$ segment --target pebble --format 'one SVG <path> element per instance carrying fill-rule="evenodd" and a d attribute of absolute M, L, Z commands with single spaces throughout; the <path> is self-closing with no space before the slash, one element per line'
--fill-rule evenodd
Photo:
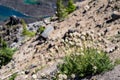
<path fill-rule="evenodd" d="M 120 34 L 120 31 L 118 31 L 118 34 Z"/>
<path fill-rule="evenodd" d="M 71 78 L 75 79 L 73 78 L 75 78 L 75 74 L 71 74 Z"/>
<path fill-rule="evenodd" d="M 91 6 L 87 5 L 83 8 L 87 11 L 91 8 L 89 7 Z"/>
<path fill-rule="evenodd" d="M 69 42 L 70 45 L 74 45 L 74 42 L 70 41 Z"/>
<path fill-rule="evenodd" d="M 31 71 L 27 70 L 26 69 L 25 74 L 29 74 L 30 72 Z"/>
<path fill-rule="evenodd" d="M 22 71 L 17 74 L 20 74 L 24 75 L 26 73 L 23 71 Z"/>
<path fill-rule="evenodd" d="M 67 79 L 67 75 L 63 74 L 59 74 L 58 77 L 59 79 L 64 80 L 65 79 L 66 80 Z"/>
<path fill-rule="evenodd" d="M 86 34 L 86 32 L 83 32 L 80 34 L 85 36 Z"/>
<path fill-rule="evenodd" d="M 69 39 L 65 38 L 65 42 L 68 42 L 68 40 Z"/>
<path fill-rule="evenodd" d="M 31 64 L 29 67 L 29 69 L 31 69 L 37 67 L 37 65 Z"/>
<path fill-rule="evenodd" d="M 82 47 L 82 43 L 78 42 L 80 43 L 76 43 L 76 46 L 81 47 Z"/>
<path fill-rule="evenodd" d="M 81 35 L 77 32 L 74 32 L 73 34 L 74 36 L 78 36 Z"/>
<path fill-rule="evenodd" d="M 45 77 L 46 75 L 43 73 L 40 74 L 41 77 Z"/>
<path fill-rule="evenodd" d="M 115 51 L 117 48 L 117 46 L 108 46 L 106 50 L 107 53 L 111 53 Z"/>
<path fill-rule="evenodd" d="M 26 76 L 23 78 L 27 79 L 28 77 L 28 75 L 24 75 Z"/>
<path fill-rule="evenodd" d="M 34 75 L 33 73 L 32 78 L 37 79 L 37 75 L 35 73 Z"/>
<path fill-rule="evenodd" d="M 85 41 L 84 40 L 86 39 L 85 36 L 81 36 L 81 38 L 80 36 L 81 40 Z"/>
<path fill-rule="evenodd" d="M 55 46 L 55 49 L 58 50 L 59 50 L 58 46 Z"/>
<path fill-rule="evenodd" d="M 77 27 L 80 26 L 80 22 L 76 22 L 75 26 Z"/>

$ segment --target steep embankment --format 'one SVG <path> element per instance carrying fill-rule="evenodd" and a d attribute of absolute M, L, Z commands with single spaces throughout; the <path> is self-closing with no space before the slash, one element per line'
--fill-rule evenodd
<path fill-rule="evenodd" d="M 50 75 L 50 72 L 52 72 L 56 69 L 56 65 L 59 60 L 60 59 L 65 56 L 64 50 L 65 46 L 63 44 L 64 42 L 68 42 L 72 45 L 83 46 L 82 43 L 84 41 L 86 42 L 86 46 L 90 47 L 90 46 L 101 49 L 108 53 L 108 54 L 113 61 L 118 58 L 120 58 L 120 17 L 119 19 L 120 13 L 120 1 L 116 0 L 98 0 L 91 0 L 89 1 L 84 1 L 80 3 L 78 1 L 76 4 L 78 7 L 78 9 L 67 17 L 63 22 L 59 22 L 55 21 L 48 25 L 47 26 L 51 25 L 54 26 L 55 30 L 50 34 L 49 39 L 45 41 L 43 40 L 38 36 L 37 36 L 23 44 L 13 57 L 13 59 L 8 65 L 4 66 L 0 70 L 0 77 L 2 78 L 6 76 L 15 72 L 19 73 L 18 74 L 16 78 L 16 80 L 17 80 L 23 79 L 21 80 L 31 79 L 29 80 L 36 79 L 41 80 L 43 77 L 48 79 L 49 80 L 49 77 L 45 75 Z M 95 76 L 92 78 L 96 79 L 101 80 L 101 77 L 104 80 L 119 80 L 119 72 L 116 71 L 120 69 L 118 65 L 114 70 L 106 73 L 102 75 Z M 69 32 L 70 34 L 66 33 Z"/>

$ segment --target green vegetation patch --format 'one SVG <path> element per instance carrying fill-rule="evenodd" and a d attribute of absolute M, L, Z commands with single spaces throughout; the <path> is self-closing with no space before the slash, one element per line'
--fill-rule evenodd
<path fill-rule="evenodd" d="M 30 32 L 32 31 L 27 30 L 27 26 L 24 20 L 22 20 L 23 30 L 22 34 L 26 36 L 31 37 L 35 36 L 35 32 Z"/>
<path fill-rule="evenodd" d="M 42 32 L 44 32 L 45 28 L 44 26 L 40 26 L 38 30 L 38 31 L 41 35 Z"/>
<path fill-rule="evenodd" d="M 74 10 L 75 12 L 76 6 L 74 5 L 74 1 L 73 0 L 69 0 L 66 7 L 65 5 L 64 7 L 63 0 L 57 0 L 56 7 L 57 5 L 57 10 L 56 8 L 57 13 L 56 16 L 57 16 L 59 21 L 63 21 L 67 16 L 69 14 L 73 12 Z"/>
<path fill-rule="evenodd" d="M 10 59 L 11 60 L 13 55 L 16 50 L 17 49 L 14 49 L 8 48 L 7 43 L 1 39 L 0 40 L 0 46 L 1 44 L 0 53 L 0 69 L 2 65 L 6 65 L 9 61 L 10 63 Z"/>
<path fill-rule="evenodd" d="M 18 76 L 17 75 L 16 73 L 12 75 L 9 79 L 10 80 L 16 80 L 14 79 Z"/>
<path fill-rule="evenodd" d="M 71 78 L 72 73 L 73 74 L 77 77 L 81 78 L 92 75 L 98 74 L 104 72 L 113 68 L 113 65 L 110 60 L 106 53 L 105 53 L 102 51 L 97 50 L 97 49 L 90 48 L 86 48 L 82 49 L 78 48 L 74 51 L 75 52 L 71 54 L 66 56 L 64 60 L 64 63 L 59 65 L 58 67 L 60 71 L 60 74 L 64 74 L 67 75 L 68 78 Z"/>
<path fill-rule="evenodd" d="M 65 18 L 68 14 L 66 9 L 64 5 L 63 4 L 63 0 L 57 0 L 56 7 L 57 5 L 57 12 L 56 16 L 57 16 L 59 21 L 61 21 L 65 19 Z"/>
<path fill-rule="evenodd" d="M 74 4 L 73 0 L 69 0 L 68 3 L 67 8 L 67 12 L 69 13 L 73 13 L 71 12 L 75 11 L 76 7 Z"/>

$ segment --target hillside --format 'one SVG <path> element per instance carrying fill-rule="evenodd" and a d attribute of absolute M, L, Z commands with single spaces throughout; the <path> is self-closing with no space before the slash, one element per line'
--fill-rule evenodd
<path fill-rule="evenodd" d="M 60 22 L 56 21 L 53 21 L 49 24 L 43 24 L 47 27 L 52 26 L 54 26 L 54 29 L 50 35 L 49 33 L 49 38 L 46 40 L 42 39 L 39 34 L 35 36 L 30 39 L 27 39 L 19 48 L 13 56 L 13 58 L 10 63 L 4 66 L 0 69 L 0 77 L 1 79 L 5 78 L 5 80 L 7 80 L 8 76 L 14 73 L 18 74 L 15 80 L 41 80 L 45 79 L 47 80 L 51 80 L 50 78 L 52 74 L 50 73 L 54 73 L 57 67 L 56 68 L 57 65 L 65 55 L 64 51 L 65 45 L 62 43 L 67 42 L 72 45 L 76 45 L 80 47 L 85 46 L 81 43 L 85 42 L 86 47 L 91 47 L 97 48 L 104 51 L 109 55 L 111 60 L 114 62 L 115 60 L 120 58 L 120 1 L 118 0 L 85 0 L 82 2 L 76 2 L 77 9 L 74 12 L 67 16 L 67 17 L 64 21 Z M 120 70 L 120 66 L 119 64 L 116 68 L 111 71 L 107 72 L 106 73 L 93 76 L 89 79 L 98 80 L 120 80 L 120 75 L 119 68 Z M 90 80 L 86 78 L 82 80 Z M 74 37 L 69 37 L 72 36 Z"/>

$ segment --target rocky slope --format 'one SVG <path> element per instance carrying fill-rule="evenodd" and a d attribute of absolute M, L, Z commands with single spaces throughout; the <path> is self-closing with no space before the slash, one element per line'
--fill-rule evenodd
<path fill-rule="evenodd" d="M 82 2 L 77 2 L 76 5 L 78 6 L 76 11 L 75 11 L 67 17 L 64 21 L 60 22 L 56 21 L 50 23 L 52 24 L 48 24 L 47 27 L 51 26 L 55 26 L 54 27 L 55 30 L 49 35 L 48 41 L 43 39 L 38 35 L 31 39 L 30 39 L 20 47 L 18 51 L 14 54 L 13 59 L 10 63 L 0 69 L 0 78 L 4 78 L 7 79 L 10 75 L 14 73 L 18 73 L 18 74 L 15 80 L 40 80 L 44 79 L 49 80 L 52 75 L 56 70 L 56 66 L 58 62 L 61 62 L 61 57 L 62 59 L 65 55 L 64 51 L 65 47 L 64 43 L 66 42 L 72 45 L 75 45 L 81 47 L 84 45 L 81 43 L 85 42 L 86 47 L 94 47 L 103 50 L 108 53 L 108 54 L 113 61 L 116 59 L 120 58 L 120 54 L 119 56 L 120 50 L 120 1 L 118 0 L 91 0 L 86 0 Z M 104 80 L 119 80 L 119 75 L 120 73 L 116 70 L 120 70 L 120 65 L 116 67 L 111 71 L 107 72 L 104 74 L 97 75 L 92 77 L 91 79 Z M 84 80 L 90 80 L 86 78 L 85 78 Z"/>

